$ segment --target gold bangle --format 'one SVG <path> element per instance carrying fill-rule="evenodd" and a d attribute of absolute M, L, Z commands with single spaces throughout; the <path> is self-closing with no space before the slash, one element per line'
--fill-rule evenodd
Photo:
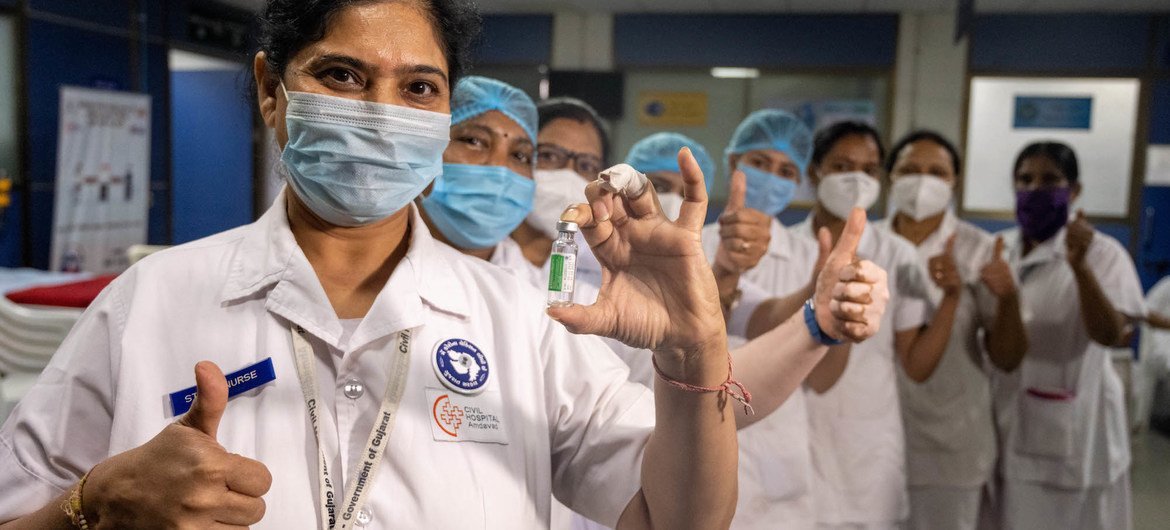
<path fill-rule="evenodd" d="M 82 530 L 89 530 L 89 525 L 84 515 L 82 504 L 82 490 L 88 477 L 91 472 L 87 472 L 80 480 L 73 490 L 72 490 L 68 499 L 62 507 L 65 514 L 70 520 L 73 526 Z"/>

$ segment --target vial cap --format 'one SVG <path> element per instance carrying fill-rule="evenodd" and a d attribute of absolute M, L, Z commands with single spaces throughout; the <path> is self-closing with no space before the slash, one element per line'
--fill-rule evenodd
<path fill-rule="evenodd" d="M 570 232 L 575 233 L 579 231 L 579 226 L 574 222 L 562 221 L 558 221 L 556 226 L 557 232 Z"/>

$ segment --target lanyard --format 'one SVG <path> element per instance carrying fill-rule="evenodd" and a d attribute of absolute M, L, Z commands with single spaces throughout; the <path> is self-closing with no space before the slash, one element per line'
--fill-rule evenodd
<path fill-rule="evenodd" d="M 372 485 L 380 466 L 404 391 L 410 353 L 412 331 L 408 329 L 399 332 L 397 347 L 389 358 L 388 367 L 390 377 L 375 424 L 371 430 L 360 465 L 349 477 L 342 500 L 344 507 L 340 514 L 339 525 L 334 485 L 328 469 L 326 451 L 322 440 L 318 404 L 320 400 L 316 376 L 315 357 L 311 346 L 305 337 L 305 330 L 299 326 L 293 325 L 292 334 L 296 368 L 318 448 L 318 459 L 321 529 L 352 529 L 357 516 L 364 506 L 368 492 Z"/>

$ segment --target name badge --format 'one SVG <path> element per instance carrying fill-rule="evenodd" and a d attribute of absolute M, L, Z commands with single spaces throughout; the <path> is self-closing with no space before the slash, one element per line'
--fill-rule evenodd
<path fill-rule="evenodd" d="M 229 399 L 254 389 L 275 380 L 275 373 L 271 357 L 226 375 Z M 174 416 L 185 414 L 191 407 L 196 397 L 197 387 L 193 386 L 170 394 L 169 398 Z"/>
<path fill-rule="evenodd" d="M 486 391 L 476 396 L 468 396 L 445 389 L 425 388 L 433 440 L 445 442 L 474 442 L 508 444 L 502 401 L 499 391 Z"/>

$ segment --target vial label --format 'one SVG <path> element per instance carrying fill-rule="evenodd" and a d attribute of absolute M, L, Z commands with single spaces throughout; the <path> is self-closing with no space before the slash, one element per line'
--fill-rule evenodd
<path fill-rule="evenodd" d="M 575 279 L 575 264 L 576 256 L 571 254 L 552 253 L 550 257 L 550 262 L 549 291 L 570 293 L 573 291 Z"/>

